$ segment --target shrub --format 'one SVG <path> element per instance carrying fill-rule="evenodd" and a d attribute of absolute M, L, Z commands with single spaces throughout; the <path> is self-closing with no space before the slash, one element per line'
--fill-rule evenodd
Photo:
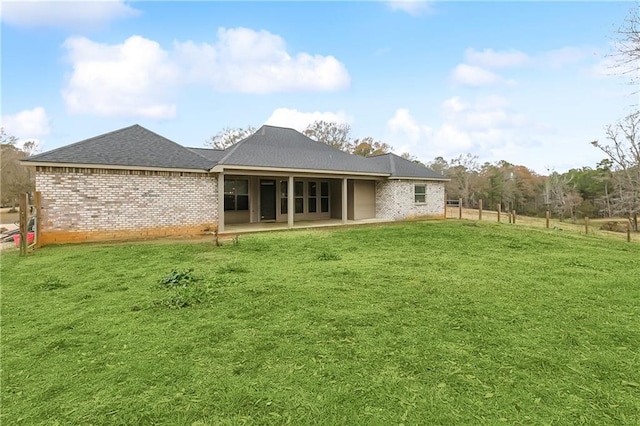
<path fill-rule="evenodd" d="M 207 288 L 199 283 L 197 278 L 193 273 L 193 269 L 183 270 L 178 270 L 174 269 L 159 281 L 161 286 L 168 292 L 165 296 L 155 302 L 156 306 L 165 306 L 171 308 L 182 308 L 194 305 L 206 301 L 208 295 Z"/>
<path fill-rule="evenodd" d="M 175 269 L 168 274 L 160 280 L 160 284 L 166 287 L 176 287 L 180 286 L 184 287 L 198 280 L 196 278 L 193 274 L 193 269 L 179 271 Z"/>

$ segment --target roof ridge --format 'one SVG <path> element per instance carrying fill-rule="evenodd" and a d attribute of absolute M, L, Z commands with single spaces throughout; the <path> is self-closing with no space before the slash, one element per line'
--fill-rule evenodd
<path fill-rule="evenodd" d="M 395 174 L 396 170 L 395 164 L 395 160 L 393 156 L 394 155 L 390 155 L 389 157 L 390 163 L 390 172 L 392 176 Z"/>
<path fill-rule="evenodd" d="M 291 127 L 278 126 L 267 124 L 263 124 L 256 132 L 262 128 L 263 127 L 270 127 L 280 129 L 286 129 L 290 130 L 297 131 L 297 130 Z M 300 133 L 302 133 L 301 131 Z"/>
<path fill-rule="evenodd" d="M 146 131 L 153 134 L 162 139 L 173 144 L 174 145 L 187 152 L 194 154 L 203 159 L 213 164 L 209 164 L 208 166 L 209 170 L 215 163 L 211 162 L 211 160 L 200 154 L 192 151 L 186 147 L 172 140 L 144 127 L 137 124 L 133 126 L 130 127 L 134 127 L 137 126 Z"/>
<path fill-rule="evenodd" d="M 54 149 L 31 156 L 27 157 L 22 161 L 29 161 L 32 159 L 36 159 L 46 154 L 48 155 L 56 152 L 60 150 L 65 149 L 100 138 L 104 137 L 104 136 L 116 134 L 130 129 L 132 128 L 139 127 L 146 130 L 148 130 L 138 124 L 135 124 L 130 126 L 108 132 L 95 136 L 67 145 L 62 146 Z"/>
<path fill-rule="evenodd" d="M 223 149 L 212 148 L 202 147 L 184 147 L 186 148 L 192 150 L 190 149 L 207 150 L 212 151 L 216 151 L 220 152 L 225 150 Z"/>
<path fill-rule="evenodd" d="M 248 140 L 257 134 L 260 129 L 259 128 L 256 132 L 249 136 L 233 144 L 230 147 L 226 148 L 230 151 L 220 159 L 216 164 L 217 165 L 224 164 L 225 160 L 227 160 L 238 148 L 241 145 L 246 141 Z M 264 127 L 263 125 L 261 128 Z"/>

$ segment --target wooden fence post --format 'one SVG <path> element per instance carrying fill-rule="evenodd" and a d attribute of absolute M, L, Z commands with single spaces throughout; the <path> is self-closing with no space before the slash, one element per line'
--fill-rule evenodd
<path fill-rule="evenodd" d="M 550 225 L 550 212 L 548 209 L 546 212 L 546 228 L 549 229 Z"/>
<path fill-rule="evenodd" d="M 515 224 L 516 222 L 516 212 L 514 209 L 512 212 L 513 219 L 512 223 Z"/>
<path fill-rule="evenodd" d="M 482 199 L 480 199 L 479 202 L 479 219 L 481 222 L 482 218 L 483 204 L 483 203 Z"/>
<path fill-rule="evenodd" d="M 501 206 L 500 202 L 497 206 L 497 222 L 500 223 L 501 221 Z"/>
<path fill-rule="evenodd" d="M 462 219 L 462 198 L 459 198 L 459 219 Z"/>
<path fill-rule="evenodd" d="M 38 249 L 41 245 L 41 235 L 42 213 L 42 200 L 40 191 L 35 191 L 34 201 L 36 212 L 36 216 L 35 223 L 36 227 L 35 232 L 35 236 L 36 242 L 34 247 Z"/>
<path fill-rule="evenodd" d="M 19 227 L 20 241 L 19 246 L 20 252 L 20 256 L 25 256 L 27 252 L 28 238 L 28 193 L 21 193 L 19 199 Z"/>
<path fill-rule="evenodd" d="M 589 232 L 589 217 L 587 216 L 584 217 L 585 225 L 585 234 L 588 234 Z"/>

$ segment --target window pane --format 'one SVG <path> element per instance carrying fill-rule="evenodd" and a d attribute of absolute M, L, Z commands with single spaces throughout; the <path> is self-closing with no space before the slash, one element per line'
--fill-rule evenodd
<path fill-rule="evenodd" d="M 237 180 L 236 183 L 236 193 L 245 195 L 248 194 L 248 180 Z"/>
<path fill-rule="evenodd" d="M 313 197 L 315 197 L 316 196 L 317 184 L 316 182 L 308 182 L 308 196 Z"/>
<path fill-rule="evenodd" d="M 309 213 L 313 213 L 317 212 L 317 198 L 315 197 L 312 197 L 308 198 L 308 211 Z"/>
<path fill-rule="evenodd" d="M 415 194 L 425 194 L 426 192 L 426 187 L 423 185 L 415 185 Z"/>
<path fill-rule="evenodd" d="M 236 181 L 234 180 L 225 180 L 224 186 L 225 188 L 225 194 L 235 194 L 235 189 Z"/>
<path fill-rule="evenodd" d="M 288 191 L 288 182 L 286 181 L 281 181 L 280 184 L 281 197 L 287 197 Z"/>
<path fill-rule="evenodd" d="M 425 203 L 425 195 L 423 194 L 416 194 L 415 197 L 415 202 L 418 203 Z"/>
<path fill-rule="evenodd" d="M 327 197 L 322 197 L 321 200 L 321 212 L 323 212 L 324 213 L 329 212 L 329 198 Z"/>
<path fill-rule="evenodd" d="M 287 214 L 288 212 L 288 199 L 286 198 L 281 198 L 281 204 L 280 208 L 281 214 Z"/>
<path fill-rule="evenodd" d="M 321 196 L 328 196 L 329 194 L 329 183 L 327 182 L 321 182 L 320 186 L 321 188 Z"/>
<path fill-rule="evenodd" d="M 303 203 L 304 199 L 302 198 L 296 198 L 295 201 L 295 213 L 303 213 Z"/>
<path fill-rule="evenodd" d="M 245 211 L 249 209 L 249 199 L 248 195 L 238 195 L 237 198 L 237 203 L 236 210 L 243 211 Z"/>
<path fill-rule="evenodd" d="M 224 210 L 227 211 L 231 210 L 235 210 L 235 197 L 236 196 L 232 195 L 225 194 L 224 199 Z"/>
<path fill-rule="evenodd" d="M 296 181 L 295 183 L 294 181 L 294 188 L 295 196 L 298 197 L 302 197 L 304 193 L 304 182 L 300 181 Z"/>

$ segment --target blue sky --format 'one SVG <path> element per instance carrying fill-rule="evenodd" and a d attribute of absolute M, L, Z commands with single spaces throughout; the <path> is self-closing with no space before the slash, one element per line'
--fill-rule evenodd
<path fill-rule="evenodd" d="M 426 163 L 439 155 L 448 159 L 468 152 L 479 157 L 480 163 L 504 160 L 542 172 L 595 165 L 603 156 L 588 142 L 604 138 L 604 127 L 623 117 L 638 100 L 624 78 L 612 75 L 609 65 L 615 33 L 634 4 L 627 2 L 267 2 L 152 2 L 112 2 L 2 1 L 2 125 L 7 132 L 23 139 L 36 139 L 44 151 L 137 123 L 186 146 L 202 146 L 206 139 L 226 127 L 269 124 L 303 129 L 316 119 L 347 122 L 355 138 L 370 136 L 393 145 L 395 153 L 409 152 Z"/>

